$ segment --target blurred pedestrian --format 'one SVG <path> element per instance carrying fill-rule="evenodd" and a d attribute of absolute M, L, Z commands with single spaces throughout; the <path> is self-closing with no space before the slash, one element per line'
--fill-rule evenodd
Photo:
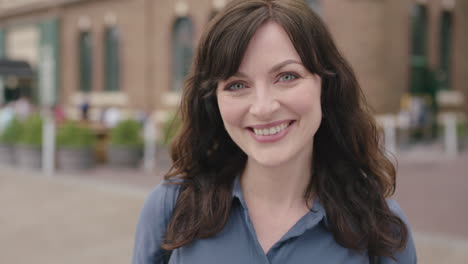
<path fill-rule="evenodd" d="M 150 115 L 148 114 L 151 113 L 147 110 L 138 109 L 135 113 L 134 116 L 135 120 L 137 120 L 143 128 L 144 125 L 148 119 Z"/>
<path fill-rule="evenodd" d="M 394 200 L 386 199 L 395 191 L 395 167 L 387 158 L 377 131 L 376 123 L 369 111 L 353 71 L 339 52 L 321 19 L 301 0 L 233 0 L 213 19 L 201 40 L 192 70 L 184 88 L 181 106 L 183 125 L 172 146 L 173 169 L 166 175 L 166 180 L 154 189 L 144 205 L 137 228 L 133 264 L 164 263 L 169 258 L 171 263 L 282 263 L 416 263 L 415 249 L 410 230 L 402 211 Z"/>
<path fill-rule="evenodd" d="M 108 128 L 112 128 L 116 126 L 122 119 L 122 114 L 120 109 L 116 107 L 112 106 L 103 110 L 102 119 L 102 121 L 105 127 Z"/>
<path fill-rule="evenodd" d="M 4 130 L 15 117 L 15 112 L 13 107 L 11 103 L 7 103 L 0 108 L 0 134 L 3 133 Z"/>
<path fill-rule="evenodd" d="M 89 111 L 90 105 L 89 98 L 86 96 L 84 96 L 82 101 L 80 105 L 81 120 L 84 121 L 88 121 L 89 119 Z"/>
<path fill-rule="evenodd" d="M 14 102 L 14 107 L 15 113 L 16 115 L 19 120 L 24 120 L 32 113 L 33 109 L 33 107 L 29 99 L 25 96 L 21 96 L 18 100 Z"/>
<path fill-rule="evenodd" d="M 52 109 L 53 110 L 54 120 L 58 123 L 56 124 L 60 124 L 67 119 L 66 118 L 65 112 L 62 105 L 58 104 L 55 104 Z"/>

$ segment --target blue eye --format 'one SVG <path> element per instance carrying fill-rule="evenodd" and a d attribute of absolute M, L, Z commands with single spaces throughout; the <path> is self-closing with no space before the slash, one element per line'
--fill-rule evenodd
<path fill-rule="evenodd" d="M 227 86 L 226 89 L 226 90 L 233 91 L 239 90 L 244 88 L 246 87 L 245 84 L 241 83 L 234 83 L 232 84 Z"/>
<path fill-rule="evenodd" d="M 288 82 L 296 79 L 299 77 L 296 75 L 291 73 L 287 73 L 280 76 L 279 81 L 284 82 Z"/>

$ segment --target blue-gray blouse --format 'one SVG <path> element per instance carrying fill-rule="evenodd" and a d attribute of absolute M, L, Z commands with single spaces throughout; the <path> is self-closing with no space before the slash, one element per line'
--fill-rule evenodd
<path fill-rule="evenodd" d="M 334 240 L 333 236 L 327 229 L 327 217 L 324 209 L 317 198 L 314 202 L 312 210 L 304 216 L 265 254 L 257 239 L 253 225 L 248 216 L 248 209 L 242 195 L 242 191 L 238 180 L 236 179 L 233 191 L 233 203 L 230 216 L 227 223 L 222 231 L 213 237 L 206 239 L 197 240 L 172 252 L 169 263 L 174 264 L 292 264 L 312 263 L 327 264 L 344 264 L 369 263 L 368 257 L 341 246 Z M 144 204 L 137 227 L 132 264 L 162 264 L 164 251 L 160 247 L 165 231 L 175 205 L 180 186 L 163 182 L 156 187 L 151 193 Z M 379 259 L 379 264 L 402 263 L 417 263 L 416 252 L 411 232 L 406 248 L 396 254 L 396 260 L 384 257 Z M 390 208 L 407 223 L 407 220 L 402 210 L 394 200 L 388 200 Z"/>

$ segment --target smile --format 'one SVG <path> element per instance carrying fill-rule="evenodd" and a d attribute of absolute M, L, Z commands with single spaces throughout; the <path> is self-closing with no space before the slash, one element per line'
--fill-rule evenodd
<path fill-rule="evenodd" d="M 256 129 L 258 128 L 253 128 L 254 133 L 257 135 L 265 136 L 277 134 L 285 129 L 289 126 L 289 123 L 283 123 L 279 125 L 274 127 L 266 128 L 260 129 L 262 128 Z"/>
<path fill-rule="evenodd" d="M 285 137 L 288 133 L 291 127 L 295 122 L 295 120 L 282 120 L 284 121 L 279 121 L 264 125 L 259 125 L 248 127 L 248 129 L 255 140 L 261 143 L 270 143 L 278 141 Z"/>

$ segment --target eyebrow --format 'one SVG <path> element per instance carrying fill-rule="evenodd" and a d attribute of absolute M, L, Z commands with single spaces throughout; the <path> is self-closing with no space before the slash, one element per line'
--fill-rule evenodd
<path fill-rule="evenodd" d="M 277 64 L 270 69 L 268 73 L 270 74 L 274 72 L 279 71 L 279 70 L 287 65 L 291 64 L 295 64 L 304 65 L 300 62 L 295 60 L 290 59 L 283 62 Z M 242 72 L 238 72 L 234 74 L 233 77 L 241 77 L 246 78 L 247 76 L 248 75 Z"/>
<path fill-rule="evenodd" d="M 280 63 L 272 67 L 268 73 L 270 73 L 270 74 L 274 72 L 278 71 L 285 66 L 291 64 L 298 64 L 302 65 L 302 63 L 294 60 L 287 60 L 285 61 Z"/>

